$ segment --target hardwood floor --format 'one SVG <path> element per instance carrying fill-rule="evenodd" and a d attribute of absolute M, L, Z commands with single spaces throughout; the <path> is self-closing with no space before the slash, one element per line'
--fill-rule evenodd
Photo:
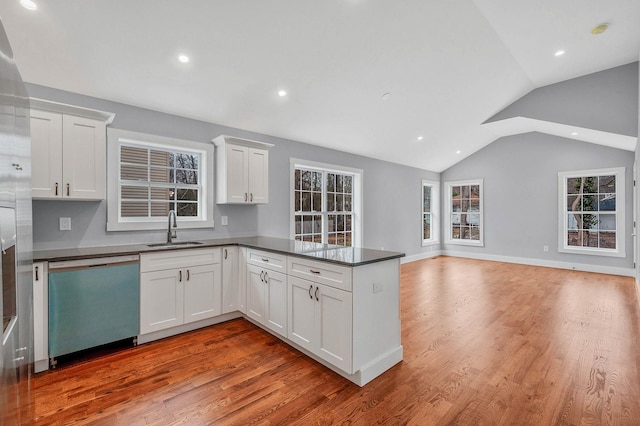
<path fill-rule="evenodd" d="M 630 278 L 447 257 L 439 257 L 402 266 L 401 306 L 404 361 L 361 389 L 243 319 L 129 349 L 35 376 L 37 424 L 148 425 L 348 424 L 471 425 L 640 425 L 640 317 L 634 279 Z"/>

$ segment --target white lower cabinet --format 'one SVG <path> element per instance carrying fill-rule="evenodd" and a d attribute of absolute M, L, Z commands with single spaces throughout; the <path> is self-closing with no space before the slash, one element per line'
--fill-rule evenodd
<path fill-rule="evenodd" d="M 221 249 L 198 249 L 146 254 L 140 256 L 141 268 L 140 291 L 140 331 L 141 335 L 213 317 L 222 314 L 222 278 Z"/>
<path fill-rule="evenodd" d="M 48 348 L 48 281 L 47 268 L 48 264 L 45 262 L 33 263 L 33 305 L 34 343 L 34 371 L 37 373 L 49 369 Z"/>
<path fill-rule="evenodd" d="M 288 338 L 302 347 L 348 373 L 352 373 L 352 352 L 351 348 L 352 336 L 352 293 L 293 276 L 288 276 L 289 299 Z"/>
<path fill-rule="evenodd" d="M 284 273 L 275 271 L 258 266 L 249 264 L 247 268 L 246 315 L 275 332 L 286 338 L 287 333 L 287 277 Z"/>
<path fill-rule="evenodd" d="M 237 246 L 224 246 L 222 250 L 222 313 L 228 313 L 240 310 L 240 297 L 239 274 L 239 250 Z"/>

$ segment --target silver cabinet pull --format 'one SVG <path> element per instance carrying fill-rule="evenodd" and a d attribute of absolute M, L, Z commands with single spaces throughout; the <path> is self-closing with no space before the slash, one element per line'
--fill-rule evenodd
<path fill-rule="evenodd" d="M 260 277 L 261 281 L 264 282 L 264 273 L 266 272 L 262 271 L 261 270 Z"/>
<path fill-rule="evenodd" d="M 310 297 L 310 299 L 313 299 L 312 291 L 313 287 L 313 285 L 310 285 L 308 293 Z"/>
<path fill-rule="evenodd" d="M 318 295 L 319 287 L 316 287 L 315 294 L 316 301 L 319 301 Z"/>
<path fill-rule="evenodd" d="M 250 202 L 253 202 L 253 195 L 254 194 L 250 193 Z"/>
<path fill-rule="evenodd" d="M 310 269 L 310 272 L 313 274 L 320 274 L 321 272 L 319 271 Z"/>
<path fill-rule="evenodd" d="M 58 196 L 59 190 L 59 185 L 56 181 L 55 186 L 55 195 Z"/>
<path fill-rule="evenodd" d="M 182 270 L 180 270 L 179 273 L 179 282 L 182 282 Z"/>
<path fill-rule="evenodd" d="M 185 280 L 189 281 L 190 279 L 190 271 L 191 270 L 187 269 L 187 279 Z"/>
<path fill-rule="evenodd" d="M 268 274 L 265 270 L 264 276 L 265 282 L 264 280 L 265 284 L 269 284 L 269 279 Z"/>
<path fill-rule="evenodd" d="M 269 260 L 270 259 L 263 258 L 260 259 L 264 262 L 267 262 L 268 264 Z"/>
<path fill-rule="evenodd" d="M 35 268 L 35 280 L 38 281 L 39 281 L 39 268 L 37 265 Z"/>
<path fill-rule="evenodd" d="M 246 192 L 244 195 L 244 201 L 247 202 L 247 200 L 248 196 Z"/>
<path fill-rule="evenodd" d="M 68 182 L 66 186 L 67 191 L 65 192 L 67 192 L 67 196 L 70 196 L 70 185 Z"/>
<path fill-rule="evenodd" d="M 228 256 L 228 252 L 226 248 L 224 250 L 224 259 L 226 260 Z"/>

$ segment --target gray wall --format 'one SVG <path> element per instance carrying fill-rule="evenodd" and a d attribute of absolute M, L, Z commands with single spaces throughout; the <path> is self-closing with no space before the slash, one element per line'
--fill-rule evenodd
<path fill-rule="evenodd" d="M 638 62 L 629 64 L 580 77 L 535 89 L 492 117 L 487 122 L 520 116 L 632 136 L 638 136 Z"/>
<path fill-rule="evenodd" d="M 363 169 L 364 191 L 363 195 L 364 215 L 363 246 L 401 251 L 413 256 L 430 250 L 434 247 L 421 247 L 421 179 L 439 180 L 440 174 L 296 142 L 162 113 L 31 84 L 26 84 L 30 96 L 90 108 L 114 112 L 117 116 L 110 127 L 208 143 L 214 137 L 225 134 L 268 142 L 275 144 L 270 153 L 270 204 L 257 206 L 214 206 L 215 230 L 178 230 L 179 239 L 220 238 L 253 235 L 263 235 L 289 239 L 289 161 L 291 157 Z M 130 232 L 106 232 L 106 202 L 33 201 L 34 243 L 35 249 L 61 248 L 162 241 L 165 237 L 164 231 Z M 72 231 L 58 231 L 58 217 L 71 217 Z M 221 215 L 229 216 L 229 226 L 220 226 Z"/>
<path fill-rule="evenodd" d="M 474 247 L 458 245 L 444 245 L 444 249 L 453 251 L 574 263 L 581 263 L 626 268 L 631 268 L 633 263 L 632 218 L 633 171 L 634 153 L 607 147 L 539 133 L 529 133 L 502 138 L 445 171 L 441 175 L 442 182 L 480 178 L 484 178 L 484 247 Z M 625 212 L 626 226 L 625 258 L 558 253 L 558 172 L 626 166 L 626 208 Z M 542 251 L 545 245 L 549 246 L 549 252 Z"/>

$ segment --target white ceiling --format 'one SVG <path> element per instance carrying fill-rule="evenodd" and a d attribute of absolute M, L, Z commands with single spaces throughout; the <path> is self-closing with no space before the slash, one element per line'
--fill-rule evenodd
<path fill-rule="evenodd" d="M 381 159 L 440 172 L 497 138 L 481 123 L 536 87 L 636 61 L 640 51 L 640 0 L 446 0 L 320 0 L 238 0 L 232 1 L 210 0 L 34 0 L 40 7 L 33 13 L 21 7 L 17 0 L 1 0 L 0 12 L 24 81 Z M 611 24 L 608 31 L 596 37 L 590 29 L 603 22 Z M 191 62 L 184 65 L 176 60 L 179 52 L 190 54 Z M 559 48 L 567 52 L 559 58 L 553 55 Z M 276 95 L 281 88 L 288 91 L 286 98 Z M 388 101 L 381 100 L 384 93 L 391 93 Z"/>

